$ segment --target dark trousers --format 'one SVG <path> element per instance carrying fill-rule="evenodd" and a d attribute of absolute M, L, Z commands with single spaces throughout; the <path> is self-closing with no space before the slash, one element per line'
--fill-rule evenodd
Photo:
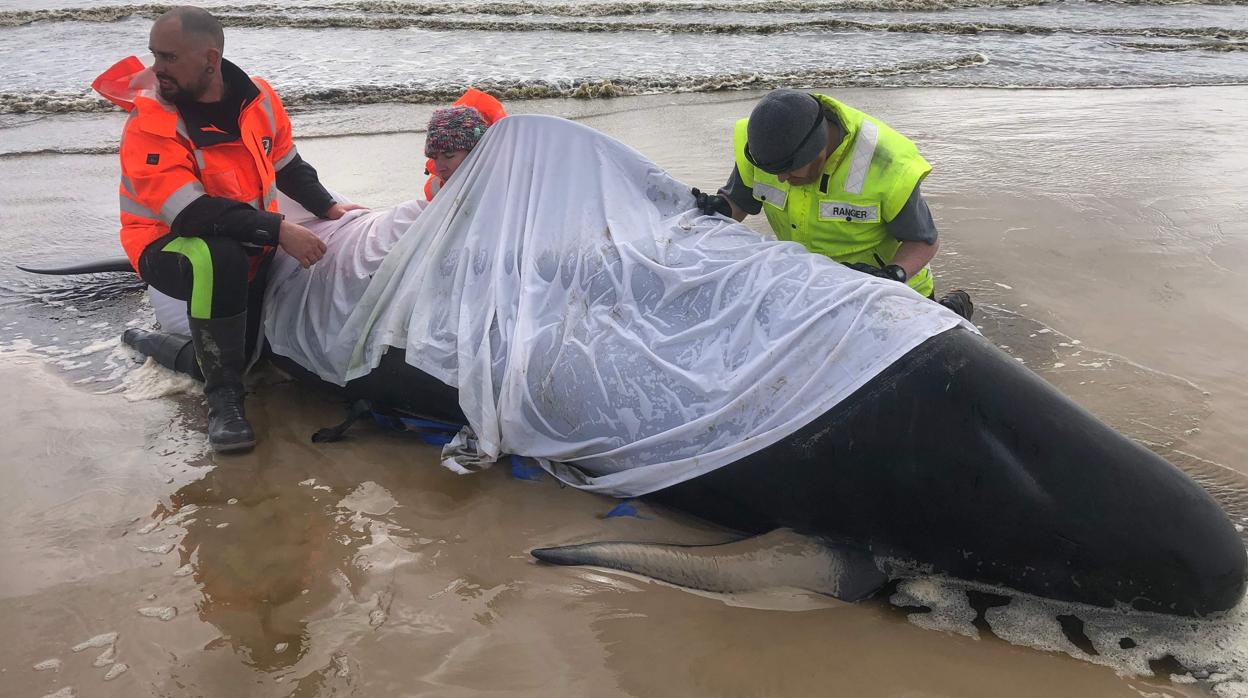
<path fill-rule="evenodd" d="M 203 320 L 232 317 L 249 310 L 247 340 L 249 355 L 258 335 L 267 271 L 272 254 L 266 255 L 255 278 L 249 280 L 249 271 L 254 257 L 259 249 L 222 236 L 188 237 L 170 234 L 149 244 L 139 258 L 139 273 L 143 280 L 164 294 L 187 302 L 190 317 Z"/>

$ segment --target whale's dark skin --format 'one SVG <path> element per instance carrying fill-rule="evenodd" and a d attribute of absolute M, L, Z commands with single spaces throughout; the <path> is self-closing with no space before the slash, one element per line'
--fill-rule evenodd
<path fill-rule="evenodd" d="M 757 534 L 781 527 L 866 548 L 875 555 L 919 563 L 931 571 L 1056 599 L 1100 606 L 1127 605 L 1139 610 L 1199 617 L 1232 608 L 1243 596 L 1248 566 L 1244 545 L 1226 514 L 1196 482 L 1164 459 L 1111 429 L 980 336 L 957 328 L 927 340 L 814 422 L 775 444 L 717 470 L 649 495 L 650 499 L 738 531 Z M 464 421 L 456 390 L 404 363 L 402 351 L 391 349 L 374 372 L 345 386 L 345 395 L 444 421 Z M 288 360 L 276 356 L 279 365 L 301 376 L 316 378 Z"/>
<path fill-rule="evenodd" d="M 1226 514 L 1198 484 L 1168 461 L 1114 431 L 978 335 L 956 328 L 929 339 L 830 411 L 783 441 L 706 475 L 653 494 L 653 500 L 746 532 L 763 532 L 782 526 L 867 544 L 878 556 L 892 556 L 929 565 L 937 572 L 1051 598 L 1102 606 L 1126 604 L 1139 610 L 1185 615 L 1204 615 L 1232 608 L 1243 596 L 1248 570 L 1244 544 Z"/>

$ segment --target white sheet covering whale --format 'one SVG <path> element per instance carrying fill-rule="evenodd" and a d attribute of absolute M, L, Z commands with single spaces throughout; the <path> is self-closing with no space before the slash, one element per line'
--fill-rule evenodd
<path fill-rule="evenodd" d="M 336 385 L 369 373 L 389 346 L 405 349 L 408 363 L 456 388 L 480 453 L 488 461 L 508 452 L 538 459 L 553 475 L 578 488 L 619 496 L 638 496 L 687 480 L 760 450 L 803 427 L 927 338 L 966 322 L 901 284 L 860 274 L 793 243 L 776 241 L 731 220 L 694 211 L 688 187 L 629 147 L 583 125 L 547 116 L 512 116 L 493 126 L 454 177 L 422 213 L 416 203 L 311 224 L 328 241 L 329 254 L 308 271 L 280 254 L 272 270 L 263 326 L 273 348 Z"/>

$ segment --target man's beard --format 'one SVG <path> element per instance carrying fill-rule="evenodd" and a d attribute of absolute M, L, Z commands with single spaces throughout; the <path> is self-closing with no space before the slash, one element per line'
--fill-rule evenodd
<path fill-rule="evenodd" d="M 169 81 L 169 83 L 159 83 L 158 88 L 161 97 L 167 101 L 172 102 L 176 102 L 181 100 L 184 91 L 173 81 Z M 171 83 L 171 86 L 167 87 L 166 85 Z"/>
<path fill-rule="evenodd" d="M 195 101 L 199 97 L 205 93 L 209 85 L 208 74 L 201 74 L 201 78 L 196 85 L 183 85 L 170 77 L 166 77 L 166 82 L 158 83 L 158 90 L 162 98 L 171 103 Z"/>

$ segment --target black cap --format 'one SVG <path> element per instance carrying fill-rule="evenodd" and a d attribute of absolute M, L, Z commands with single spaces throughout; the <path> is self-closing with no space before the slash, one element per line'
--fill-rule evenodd
<path fill-rule="evenodd" d="M 798 90 L 780 89 L 767 94 L 753 109 L 748 122 L 745 154 L 750 163 L 772 175 L 789 172 L 807 165 L 819 155 L 827 144 L 827 132 L 822 104 L 812 95 Z"/>

